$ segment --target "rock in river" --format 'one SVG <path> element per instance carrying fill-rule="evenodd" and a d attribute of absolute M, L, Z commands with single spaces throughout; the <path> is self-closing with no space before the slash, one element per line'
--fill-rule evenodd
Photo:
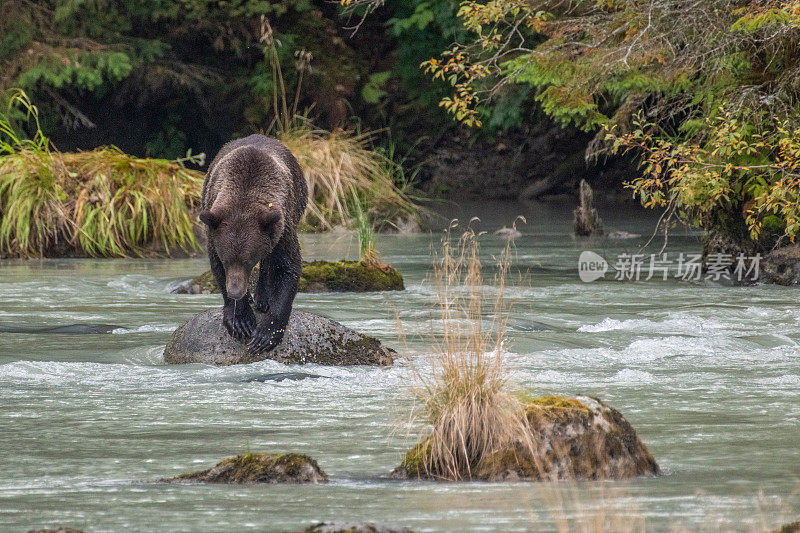
<path fill-rule="evenodd" d="M 761 262 L 761 271 L 760 280 L 769 283 L 787 286 L 796 286 L 800 284 L 800 245 L 795 244 L 782 247 L 775 250 L 766 255 Z"/>
<path fill-rule="evenodd" d="M 55 526 L 51 527 L 47 527 L 43 529 L 32 529 L 27 533 L 84 533 L 79 529 L 75 529 L 74 527 L 60 526 Z"/>
<path fill-rule="evenodd" d="M 800 521 L 796 521 L 791 523 L 785 524 L 778 529 L 774 530 L 773 533 L 800 533 Z"/>
<path fill-rule="evenodd" d="M 231 484 L 260 483 L 319 483 L 328 481 L 328 476 L 318 465 L 315 460 L 305 455 L 295 453 L 279 454 L 263 454 L 249 453 L 224 460 L 210 469 L 180 475 L 174 478 L 162 479 L 162 482 L 178 482 L 224 483 Z"/>
<path fill-rule="evenodd" d="M 660 474 L 660 470 L 652 455 L 638 437 L 630 423 L 616 410 L 593 398 L 579 396 L 574 398 L 553 396 L 530 400 L 524 407 L 532 438 L 534 453 L 527 447 L 518 445 L 496 450 L 473 467 L 472 480 L 493 481 L 588 479 L 621 479 L 639 476 Z M 426 467 L 426 450 L 430 449 L 430 442 L 426 439 L 407 453 L 401 465 L 392 472 L 392 477 L 404 479 L 413 478 L 436 478 L 435 473 L 429 473 Z"/>
<path fill-rule="evenodd" d="M 332 522 L 320 523 L 309 527 L 302 533 L 414 533 L 409 528 L 399 528 L 371 523 Z"/>
<path fill-rule="evenodd" d="M 303 262 L 302 273 L 299 283 L 298 292 L 364 292 L 405 290 L 402 276 L 396 269 L 388 265 L 373 265 L 358 261 L 315 261 L 311 262 Z M 174 294 L 208 294 L 219 293 L 216 281 L 210 270 L 196 277 L 182 282 L 170 290 Z M 259 271 L 257 266 L 251 273 L 250 284 L 251 294 L 254 290 Z"/>
<path fill-rule="evenodd" d="M 325 317 L 293 309 L 282 343 L 268 353 L 256 355 L 250 352 L 245 344 L 241 343 L 229 335 L 222 322 L 222 308 L 216 308 L 198 314 L 176 330 L 164 351 L 164 361 L 169 364 L 199 363 L 217 365 L 245 364 L 268 359 L 272 359 L 285 364 L 303 364 L 310 363 L 340 366 L 360 365 L 387 366 L 392 364 L 395 352 L 381 344 L 379 340 L 359 333 Z M 256 312 L 259 321 L 264 316 Z"/>

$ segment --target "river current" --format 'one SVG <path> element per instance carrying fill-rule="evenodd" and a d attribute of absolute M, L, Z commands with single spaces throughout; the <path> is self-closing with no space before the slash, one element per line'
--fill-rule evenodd
<path fill-rule="evenodd" d="M 403 358 L 392 368 L 287 366 L 269 361 L 238 367 L 164 366 L 161 353 L 173 330 L 198 312 L 221 303 L 219 295 L 172 295 L 168 288 L 207 269 L 206 259 L 0 261 L 0 326 L 37 327 L 96 322 L 122 326 L 110 334 L 0 333 L 0 531 L 20 531 L 59 523 L 89 531 L 296 531 L 319 521 L 366 521 L 409 527 L 417 531 L 494 531 L 605 530 L 760 531 L 800 517 L 800 313 L 796 289 L 766 285 L 732 287 L 717 283 L 661 279 L 616 281 L 613 272 L 589 284 L 578 279 L 578 254 L 592 249 L 613 263 L 620 253 L 636 253 L 652 232 L 658 216 L 638 209 L 610 207 L 601 210 L 607 229 L 642 234 L 641 238 L 580 241 L 571 236 L 570 205 L 466 207 L 441 209 L 450 217 L 481 216 L 483 254 L 487 259 L 501 250 L 505 241 L 490 234 L 520 214 L 528 218 L 515 242 L 514 271 L 506 295 L 512 309 L 504 355 L 517 387 L 533 394 L 584 394 L 598 397 L 623 412 L 663 468 L 663 476 L 618 482 L 538 483 L 460 483 L 400 482 L 385 478 L 415 441 L 417 428 L 411 426 L 410 363 Z M 378 236 L 381 257 L 403 273 L 407 288 L 404 292 L 353 294 L 299 294 L 295 308 L 320 313 L 382 340 L 421 366 L 430 349 L 436 296 L 429 270 L 440 233 Z M 212 466 L 223 458 L 246 452 L 307 452 L 332 478 L 328 485 L 209 486 L 160 484 L 157 479 Z M 354 257 L 357 245 L 351 234 L 302 235 L 303 254 L 306 259 Z M 700 253 L 699 234 L 681 230 L 670 237 L 665 253 Z M 402 322 L 406 340 L 398 340 L 397 316 Z"/>

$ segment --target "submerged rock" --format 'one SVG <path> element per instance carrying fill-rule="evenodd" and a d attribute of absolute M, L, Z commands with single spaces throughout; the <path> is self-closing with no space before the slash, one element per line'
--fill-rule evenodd
<path fill-rule="evenodd" d="M 800 521 L 796 521 L 791 523 L 785 524 L 778 529 L 774 530 L 773 533 L 800 533 Z"/>
<path fill-rule="evenodd" d="M 256 382 L 279 382 L 287 380 L 292 381 L 300 381 L 306 379 L 315 379 L 323 377 L 319 375 L 299 372 L 280 372 L 276 373 L 263 374 L 246 378 L 240 381 L 245 383 Z"/>
<path fill-rule="evenodd" d="M 110 334 L 117 330 L 127 330 L 124 327 L 115 325 L 95 323 L 79 323 L 69 325 L 45 327 L 22 327 L 7 325 L 0 325 L 0 333 L 46 334 L 84 335 L 97 334 Z"/>
<path fill-rule="evenodd" d="M 549 396 L 527 402 L 525 409 L 535 451 L 533 455 L 526 446 L 517 445 L 495 451 L 473 467 L 472 479 L 484 481 L 506 481 L 529 480 L 537 481 L 575 479 L 621 479 L 639 476 L 660 474 L 660 470 L 652 455 L 638 437 L 632 427 L 619 412 L 596 399 L 585 397 L 572 398 Z M 401 465 L 392 472 L 392 477 L 404 479 L 415 478 L 434 478 L 426 470 L 426 458 L 431 443 L 424 440 L 407 453 Z"/>
<path fill-rule="evenodd" d="M 54 526 L 50 528 L 36 529 L 29 530 L 29 533 L 83 533 L 83 531 L 71 527 L 63 526 Z"/>
<path fill-rule="evenodd" d="M 412 530 L 405 528 L 398 528 L 373 524 L 374 523 L 358 523 L 336 522 L 330 522 L 328 523 L 321 523 L 311 526 L 304 530 L 304 533 L 412 533 Z"/>
<path fill-rule="evenodd" d="M 360 261 L 314 261 L 303 263 L 302 273 L 299 284 L 299 292 L 363 292 L 405 290 L 402 275 L 394 268 L 388 265 L 367 265 Z M 170 291 L 174 294 L 209 294 L 220 293 L 215 280 L 210 270 L 194 278 L 182 282 Z M 250 288 L 252 294 L 258 277 L 258 266 L 251 273 Z"/>
<path fill-rule="evenodd" d="M 363 335 L 328 318 L 297 310 L 293 310 L 282 342 L 270 352 L 256 355 L 249 351 L 246 344 L 240 343 L 228 333 L 222 322 L 222 308 L 214 308 L 198 314 L 176 330 L 164 350 L 164 361 L 169 364 L 201 363 L 223 366 L 237 364 L 245 364 L 270 359 L 286 364 L 303 364 L 310 363 L 340 366 L 360 365 L 387 366 L 393 364 L 394 351 L 384 346 L 375 338 Z M 256 311 L 257 320 L 261 320 L 264 316 Z"/>
<path fill-rule="evenodd" d="M 249 453 L 224 460 L 210 469 L 180 475 L 173 478 L 166 478 L 159 481 L 172 483 L 189 482 L 239 484 L 252 483 L 320 483 L 328 481 L 328 476 L 318 465 L 315 460 L 305 455 L 296 453 L 278 454 L 263 454 Z"/>
<path fill-rule="evenodd" d="M 607 238 L 614 240 L 621 240 L 632 239 L 641 237 L 641 234 L 630 233 L 630 232 L 620 230 L 618 231 L 614 231 L 609 234 Z"/>

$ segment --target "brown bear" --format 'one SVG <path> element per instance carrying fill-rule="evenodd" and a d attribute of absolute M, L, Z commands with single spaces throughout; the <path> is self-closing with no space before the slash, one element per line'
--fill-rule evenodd
<path fill-rule="evenodd" d="M 296 229 L 306 207 L 308 190 L 301 168 L 291 152 L 279 141 L 262 135 L 252 135 L 225 144 L 212 162 L 206 175 L 202 195 L 202 211 L 198 217 L 207 227 L 208 252 L 211 268 L 222 294 L 224 303 L 223 322 L 229 333 L 242 343 L 250 339 L 248 346 L 255 354 L 271 350 L 281 342 L 297 290 L 301 271 L 301 255 Z M 260 271 L 253 299 L 257 310 L 265 314 L 259 324 L 249 302 L 248 284 L 251 271 L 260 262 Z"/>

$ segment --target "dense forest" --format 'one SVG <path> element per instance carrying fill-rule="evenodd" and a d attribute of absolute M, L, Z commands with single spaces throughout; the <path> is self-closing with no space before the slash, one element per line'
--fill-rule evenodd
<path fill-rule="evenodd" d="M 14 88 L 23 90 L 38 109 L 41 129 L 55 148 L 67 152 L 112 145 L 133 156 L 174 160 L 192 153 L 213 155 L 225 141 L 237 136 L 295 128 L 360 135 L 358 147 L 376 152 L 396 165 L 391 175 L 401 193 L 422 189 L 430 196 L 535 200 L 561 193 L 575 194 L 582 177 L 614 198 L 633 196 L 647 207 L 664 209 L 663 228 L 682 221 L 709 230 L 715 247 L 729 251 L 766 251 L 792 241 L 800 225 L 798 206 L 800 146 L 797 141 L 800 3 L 790 1 L 692 0 L 415 1 L 345 0 L 340 3 L 307 0 L 210 2 L 205 0 L 135 2 L 120 0 L 3 0 L 0 89 L 11 101 Z M 22 108 L 11 106 L 8 121 L 32 130 Z"/>

